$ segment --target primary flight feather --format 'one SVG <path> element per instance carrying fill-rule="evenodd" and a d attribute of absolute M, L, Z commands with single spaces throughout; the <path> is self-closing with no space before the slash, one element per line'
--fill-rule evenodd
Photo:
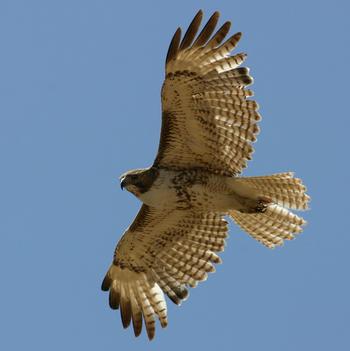
<path fill-rule="evenodd" d="M 162 126 L 158 153 L 152 166 L 148 168 L 129 171 L 121 176 L 121 185 L 141 200 L 143 204 L 134 221 L 124 234 L 116 247 L 113 261 L 102 283 L 102 289 L 109 292 L 109 304 L 112 309 L 120 309 L 122 323 L 125 329 L 132 322 L 135 336 L 140 335 L 144 321 L 149 340 L 155 336 L 155 319 L 158 318 L 162 327 L 168 326 L 165 293 L 176 305 L 188 297 L 188 287 L 195 287 L 199 281 L 206 280 L 207 273 L 215 271 L 214 264 L 222 262 L 216 253 L 224 250 L 228 227 L 224 217 L 228 215 L 251 236 L 269 248 L 279 245 L 301 232 L 305 221 L 288 209 L 307 210 L 309 198 L 300 179 L 294 178 L 291 172 L 258 177 L 238 177 L 253 153 L 252 145 L 259 130 L 257 123 L 260 119 L 257 103 L 249 98 L 254 94 L 245 87 L 253 82 L 248 69 L 240 66 L 246 57 L 244 53 L 231 54 L 242 34 L 236 33 L 224 41 L 230 29 L 230 22 L 226 22 L 214 33 L 220 14 L 215 12 L 197 36 L 203 14 L 199 10 L 181 41 L 181 28 L 176 31 L 170 44 L 166 59 L 165 78 L 162 89 Z"/>

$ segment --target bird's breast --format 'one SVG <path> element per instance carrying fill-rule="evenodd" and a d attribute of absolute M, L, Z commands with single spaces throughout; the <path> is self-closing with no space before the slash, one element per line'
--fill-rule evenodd
<path fill-rule="evenodd" d="M 162 170 L 157 179 L 147 192 L 139 195 L 138 197 L 146 204 L 153 207 L 163 208 L 167 207 L 176 208 L 182 210 L 184 209 L 212 207 L 213 194 L 207 186 L 208 180 L 208 175 L 201 172 L 191 170 L 179 171 L 168 171 Z"/>
<path fill-rule="evenodd" d="M 148 190 L 149 191 L 139 194 L 139 199 L 144 203 L 152 207 L 160 208 L 171 207 L 175 207 L 176 201 L 176 192 L 171 187 L 171 175 L 167 172 L 159 172 L 159 175 L 156 180 Z"/>

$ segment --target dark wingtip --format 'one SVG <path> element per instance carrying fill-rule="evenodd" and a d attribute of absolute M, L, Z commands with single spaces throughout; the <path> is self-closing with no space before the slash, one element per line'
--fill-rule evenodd
<path fill-rule="evenodd" d="M 208 44 L 208 45 L 215 46 L 219 45 L 223 40 L 226 36 L 229 31 L 231 26 L 231 22 L 230 21 L 226 21 L 216 32 L 209 41 Z"/>
<path fill-rule="evenodd" d="M 142 329 L 135 329 L 134 327 L 134 335 L 135 337 L 139 337 L 141 335 Z"/>
<path fill-rule="evenodd" d="M 180 287 L 174 288 L 173 289 L 176 295 L 180 300 L 180 302 L 183 300 L 187 299 L 187 298 L 189 294 L 188 290 L 183 286 L 178 286 Z"/>
<path fill-rule="evenodd" d="M 238 73 L 242 75 L 248 75 L 249 73 L 249 69 L 246 67 L 239 67 L 235 69 L 237 73 Z"/>
<path fill-rule="evenodd" d="M 153 328 L 152 330 L 146 329 L 147 333 L 147 334 L 149 341 L 152 341 L 154 339 L 155 335 L 155 331 Z"/>
<path fill-rule="evenodd" d="M 179 26 L 174 34 L 170 44 L 169 47 L 166 58 L 166 64 L 170 61 L 176 57 L 178 51 L 181 38 L 181 29 Z"/>
<path fill-rule="evenodd" d="M 179 299 L 176 295 L 174 296 L 170 294 L 167 294 L 168 298 L 175 304 L 177 305 L 181 305 L 181 299 Z"/>
<path fill-rule="evenodd" d="M 210 21 L 212 18 L 216 18 L 219 19 L 220 15 L 221 15 L 219 11 L 215 11 L 210 18 Z"/>
<path fill-rule="evenodd" d="M 133 328 L 135 337 L 141 336 L 140 335 L 142 331 L 142 316 L 140 315 L 138 320 L 137 321 L 133 318 L 132 320 L 133 324 Z"/>
<path fill-rule="evenodd" d="M 252 77 L 248 75 L 245 75 L 240 78 L 241 80 L 245 85 L 246 86 L 253 84 L 254 81 Z"/>
<path fill-rule="evenodd" d="M 195 16 L 196 19 L 197 16 L 201 16 L 202 18 L 203 14 L 203 10 L 201 9 L 199 9 Z"/>
<path fill-rule="evenodd" d="M 128 328 L 131 322 L 131 304 L 130 300 L 127 300 L 122 298 L 122 300 L 120 304 L 120 311 L 122 323 L 124 329 Z"/>
<path fill-rule="evenodd" d="M 198 36 L 193 45 L 193 47 L 198 47 L 204 45 L 208 40 L 212 34 L 216 26 L 220 16 L 220 13 L 217 11 L 215 11 L 210 18 Z"/>
<path fill-rule="evenodd" d="M 120 300 L 120 294 L 115 291 L 111 290 L 109 294 L 109 305 L 111 309 L 116 310 L 119 308 Z"/>
<path fill-rule="evenodd" d="M 193 19 L 188 28 L 180 45 L 179 51 L 184 50 L 191 46 L 192 43 L 197 33 L 199 27 L 201 23 L 203 16 L 203 11 L 199 10 Z"/>
<path fill-rule="evenodd" d="M 108 273 L 104 278 L 102 283 L 101 286 L 101 290 L 104 291 L 108 291 L 110 287 L 111 283 L 112 280 L 108 277 Z"/>

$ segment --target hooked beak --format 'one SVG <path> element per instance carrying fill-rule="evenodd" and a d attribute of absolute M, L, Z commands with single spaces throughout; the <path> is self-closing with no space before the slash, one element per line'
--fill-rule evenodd
<path fill-rule="evenodd" d="M 123 178 L 120 183 L 120 186 L 122 190 L 124 190 L 125 184 L 125 178 Z"/>

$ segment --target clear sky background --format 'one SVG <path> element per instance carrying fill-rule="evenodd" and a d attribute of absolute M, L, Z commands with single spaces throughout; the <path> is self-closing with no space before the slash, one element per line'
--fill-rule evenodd
<path fill-rule="evenodd" d="M 0 6 L 0 273 L 1 284 L 0 315 L 0 350 L 186 350 L 192 348 L 198 350 L 350 350 L 349 216 L 349 65 L 350 59 L 349 6 L 347 1 L 129 1 L 32 1 L 2 0 Z M 258 244 L 235 226 L 231 226 L 227 249 L 222 255 L 224 262 L 206 282 L 191 290 L 191 296 L 180 308 L 169 302 L 169 327 L 163 331 L 158 326 L 155 340 L 150 344 L 145 334 L 136 340 L 131 329 L 123 330 L 118 312 L 108 309 L 108 295 L 100 290 L 101 281 L 111 261 L 116 242 L 137 213 L 140 203 L 130 193 L 120 191 L 118 176 L 128 169 L 147 166 L 153 161 L 158 145 L 160 122 L 160 89 L 164 72 L 164 60 L 169 42 L 178 25 L 186 27 L 200 7 L 204 10 L 207 20 L 214 10 L 221 10 L 222 20 L 233 20 L 232 30 L 244 33 L 239 49 L 249 53 L 247 63 L 255 79 L 254 88 L 263 119 L 254 157 L 245 175 L 259 175 L 292 170 L 305 181 L 312 197 L 312 210 L 303 214 L 310 224 L 298 239 L 272 251 Z"/>

